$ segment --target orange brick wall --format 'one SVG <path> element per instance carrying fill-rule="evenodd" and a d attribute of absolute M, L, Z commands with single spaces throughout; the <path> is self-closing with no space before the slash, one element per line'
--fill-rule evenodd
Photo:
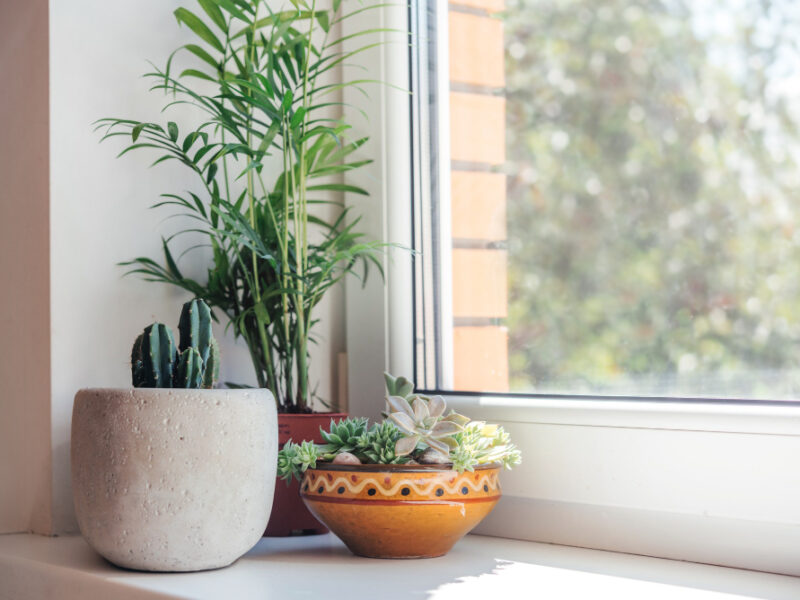
<path fill-rule="evenodd" d="M 480 86 L 502 88 L 505 82 L 502 22 L 498 19 L 488 18 L 484 15 L 456 12 L 450 12 L 448 17 L 450 36 L 449 52 L 452 59 L 449 66 L 450 81 Z"/>
<path fill-rule="evenodd" d="M 451 190 L 452 234 L 454 238 L 467 240 L 502 241 L 506 240 L 506 216 L 505 205 L 506 179 L 504 174 L 498 173 L 464 171 L 453 169 L 451 173 Z"/>
<path fill-rule="evenodd" d="M 508 340 L 507 329 L 503 327 L 471 326 L 459 326 L 454 329 L 454 362 L 456 366 L 455 388 L 459 390 L 484 391 L 508 391 Z"/>
<path fill-rule="evenodd" d="M 505 100 L 501 92 L 505 82 L 502 21 L 490 15 L 504 8 L 503 0 L 457 0 L 451 2 L 449 15 L 450 95 L 451 195 L 453 250 L 452 256 L 454 335 L 454 387 L 458 390 L 481 391 L 508 391 L 508 332 L 502 321 L 507 315 L 507 259 L 502 244 L 506 239 L 506 175 L 495 171 L 505 160 Z"/>
<path fill-rule="evenodd" d="M 451 160 L 455 162 L 465 162 L 482 163 L 488 165 L 501 165 L 505 160 L 505 98 L 477 93 L 451 92 L 450 97 L 451 129 Z"/>
<path fill-rule="evenodd" d="M 476 249 L 454 248 L 452 255 L 453 281 L 453 314 L 456 319 L 462 318 L 469 319 L 480 318 L 493 319 L 507 317 L 507 290 L 506 251 L 494 249 Z"/>

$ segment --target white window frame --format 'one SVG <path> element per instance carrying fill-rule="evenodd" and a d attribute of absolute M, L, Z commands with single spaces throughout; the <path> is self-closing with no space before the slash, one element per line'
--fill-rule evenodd
<path fill-rule="evenodd" d="M 795 575 L 800 575 L 800 470 L 796 465 L 800 452 L 800 406 L 780 403 L 584 398 L 533 398 L 448 394 L 448 405 L 475 418 L 498 422 L 508 428 L 523 452 L 523 466 L 503 475 L 505 497 L 477 531 L 486 534 L 640 554 Z M 383 406 L 382 370 L 404 375 L 413 373 L 413 273 L 410 253 L 395 248 L 387 253 L 385 282 L 372 277 L 363 289 L 359 282 L 348 282 L 346 296 L 348 374 L 351 414 L 377 417 Z M 371 237 L 410 247 L 412 201 L 409 96 L 389 86 L 373 90 L 370 99 L 346 90 L 344 100 L 367 113 L 367 122 L 353 108 L 347 115 L 358 133 L 371 135 L 368 153 L 376 161 L 369 169 L 359 170 L 353 182 L 370 190 L 370 200 L 347 198 L 363 217 L 361 226 Z M 387 32 L 387 44 L 370 53 L 364 62 L 375 78 L 404 89 L 409 83 L 409 47 Z M 408 7 L 386 6 L 348 24 L 354 31 L 367 27 L 408 27 Z"/>

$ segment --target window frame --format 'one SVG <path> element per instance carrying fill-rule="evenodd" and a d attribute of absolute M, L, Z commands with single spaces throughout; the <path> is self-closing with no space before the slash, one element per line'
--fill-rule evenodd
<path fill-rule="evenodd" d="M 477 531 L 484 534 L 626 552 L 781 573 L 800 576 L 800 475 L 792 457 L 800 455 L 800 403 L 698 399 L 459 393 L 430 390 L 446 395 L 449 405 L 475 419 L 493 420 L 508 428 L 523 451 L 523 465 L 504 475 L 505 497 Z M 347 195 L 346 202 L 364 216 L 360 224 L 369 237 L 411 248 L 413 241 L 413 157 L 410 110 L 413 96 L 403 92 L 410 82 L 409 46 L 383 32 L 384 45 L 366 54 L 364 64 L 375 78 L 389 84 L 373 91 L 368 100 L 353 90 L 345 89 L 343 101 L 353 105 L 344 112 L 357 124 L 355 134 L 371 135 L 370 156 L 375 162 L 346 181 L 364 187 L 372 194 L 369 201 Z M 384 259 L 386 278 L 346 282 L 349 413 L 377 418 L 383 406 L 383 369 L 398 374 L 413 374 L 414 323 L 413 255 L 406 250 L 391 247 Z M 384 7 L 348 23 L 354 31 L 368 27 L 408 27 L 415 4 Z"/>

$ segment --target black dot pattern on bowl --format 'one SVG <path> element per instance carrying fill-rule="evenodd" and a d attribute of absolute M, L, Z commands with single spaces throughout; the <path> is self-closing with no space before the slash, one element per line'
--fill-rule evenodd
<path fill-rule="evenodd" d="M 345 490 L 346 489 L 342 486 L 341 486 L 337 489 L 337 493 L 339 494 L 343 494 Z"/>
<path fill-rule="evenodd" d="M 404 487 L 403 489 L 402 487 L 401 493 L 403 496 L 407 496 L 410 494 L 410 490 L 408 487 Z"/>
<path fill-rule="evenodd" d="M 484 484 L 483 488 L 485 493 L 489 491 L 488 485 Z"/>
<path fill-rule="evenodd" d="M 373 496 L 376 494 L 376 490 L 374 488 L 370 488 L 367 493 L 368 493 L 369 496 Z"/>
<path fill-rule="evenodd" d="M 469 491 L 468 489 L 469 488 L 465 486 L 461 488 L 461 492 L 463 495 L 467 495 Z"/>
<path fill-rule="evenodd" d="M 442 488 L 438 488 L 435 493 L 437 497 L 442 497 L 440 496 L 444 495 L 444 491 Z"/>
<path fill-rule="evenodd" d="M 322 494 L 324 490 L 323 486 L 319 486 L 318 490 L 317 490 L 319 494 Z"/>

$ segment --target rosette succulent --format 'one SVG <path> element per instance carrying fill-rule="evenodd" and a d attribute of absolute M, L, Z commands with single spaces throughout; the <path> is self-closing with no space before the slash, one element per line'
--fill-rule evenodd
<path fill-rule="evenodd" d="M 329 432 L 320 429 L 321 435 L 325 443 L 323 447 L 326 454 L 333 453 L 334 455 L 343 452 L 353 452 L 356 448 L 359 439 L 366 433 L 368 424 L 368 419 L 364 418 L 351 418 L 338 421 L 331 420 Z"/>
<path fill-rule="evenodd" d="M 472 471 L 476 465 L 492 463 L 501 463 L 505 468 L 509 469 L 521 463 L 521 455 L 519 450 L 511 443 L 509 434 L 501 427 L 483 422 L 474 421 L 465 425 L 461 432 L 455 435 L 456 446 L 451 454 L 453 464 L 455 469 L 461 472 L 465 470 Z"/>
<path fill-rule="evenodd" d="M 423 449 L 428 448 L 445 458 L 449 457 L 450 451 L 458 446 L 454 436 L 461 431 L 464 424 L 468 419 L 454 412 L 445 417 L 446 403 L 441 396 L 428 397 L 417 395 L 410 400 L 397 396 L 389 396 L 386 401 L 390 409 L 389 418 L 405 434 L 396 442 L 395 453 L 402 456 L 407 456 L 419 448 Z"/>
<path fill-rule="evenodd" d="M 375 424 L 364 434 L 358 439 L 355 454 L 364 462 L 375 464 L 402 464 L 408 462 L 409 458 L 405 455 L 397 454 L 395 448 L 397 441 L 402 435 L 401 431 L 392 423 L 387 420 L 380 424 Z"/>
<path fill-rule="evenodd" d="M 280 451 L 278 455 L 278 475 L 289 483 L 294 475 L 298 480 L 301 479 L 301 474 L 309 468 L 315 468 L 318 460 L 320 460 L 320 454 L 319 446 L 309 441 L 304 441 L 299 444 L 288 441 Z"/>

